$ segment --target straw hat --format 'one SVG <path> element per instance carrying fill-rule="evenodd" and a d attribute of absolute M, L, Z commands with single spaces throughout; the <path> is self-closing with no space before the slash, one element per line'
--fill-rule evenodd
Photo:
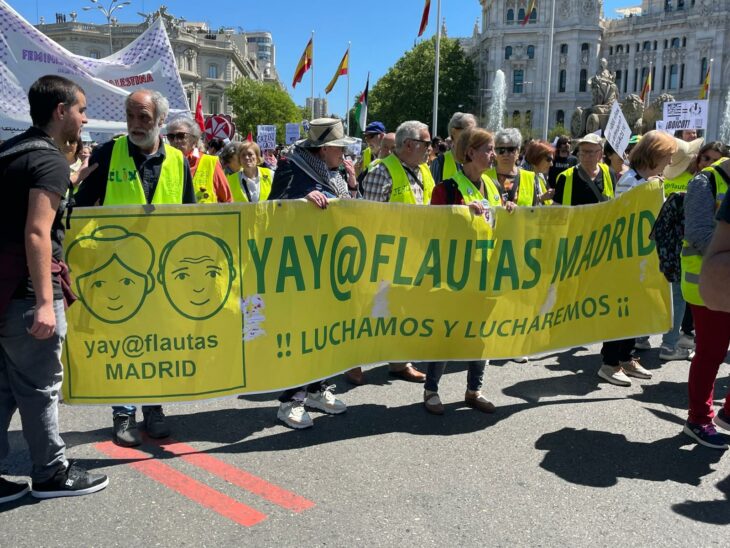
<path fill-rule="evenodd" d="M 704 142 L 704 138 L 699 138 L 689 142 L 675 138 L 678 149 L 672 157 L 671 162 L 664 170 L 663 175 L 666 179 L 673 179 L 679 176 L 687 170 L 692 160 L 698 153 Z"/>
<path fill-rule="evenodd" d="M 306 139 L 300 140 L 296 144 L 305 148 L 317 148 L 325 146 L 336 146 L 343 147 L 354 144 L 357 140 L 345 136 L 342 121 L 334 118 L 322 118 L 310 120 Z"/>

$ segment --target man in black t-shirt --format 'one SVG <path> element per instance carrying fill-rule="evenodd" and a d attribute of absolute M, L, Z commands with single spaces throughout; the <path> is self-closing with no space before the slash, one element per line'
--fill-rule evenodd
<path fill-rule="evenodd" d="M 0 347 L 0 459 L 9 452 L 7 431 L 15 409 L 20 410 L 24 437 L 28 444 L 33 465 L 31 476 L 33 497 L 40 498 L 83 495 L 102 490 L 108 483 L 108 478 L 101 474 L 92 474 L 66 460 L 64 444 L 59 434 L 58 403 L 63 371 L 60 358 L 66 327 L 61 279 L 65 266 L 62 261 L 64 197 L 70 188 L 70 168 L 59 147 L 80 139 L 80 131 L 86 120 L 86 100 L 84 91 L 70 80 L 54 75 L 42 77 L 31 86 L 28 96 L 33 127 L 3 144 L 0 150 L 0 174 L 3 178 L 6 208 L 0 220 Z M 29 490 L 29 486 L 0 479 L 0 503 L 20 498 Z"/>
<path fill-rule="evenodd" d="M 547 183 L 549 188 L 555 188 L 557 176 L 568 168 L 573 167 L 577 164 L 577 158 L 570 154 L 570 138 L 567 136 L 560 136 L 557 140 L 555 146 L 555 153 L 553 163 L 549 169 Z"/>
<path fill-rule="evenodd" d="M 730 312 L 730 267 L 730 194 L 726 194 L 717 213 L 717 224 L 710 244 L 704 257 L 700 278 L 700 295 L 709 309 Z M 716 168 L 722 171 L 730 177 L 730 158 Z"/>

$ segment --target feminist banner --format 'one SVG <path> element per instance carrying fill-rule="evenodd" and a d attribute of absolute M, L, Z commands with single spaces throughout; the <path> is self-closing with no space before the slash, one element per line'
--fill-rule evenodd
<path fill-rule="evenodd" d="M 660 183 L 648 182 L 612 201 L 590 206 L 519 208 L 511 214 L 500 208 L 493 212 L 493 226 L 464 207 L 426 207 L 347 200 L 333 203 L 323 211 L 303 201 L 156 207 L 152 213 L 136 206 L 76 209 L 66 243 L 66 255 L 79 301 L 68 310 L 69 332 L 65 347 L 65 400 L 70 403 L 143 403 L 190 400 L 233 394 L 273 391 L 327 377 L 359 364 L 387 361 L 457 360 L 516 357 L 601 341 L 662 332 L 671 327 L 671 297 L 649 234 L 663 198 Z"/>

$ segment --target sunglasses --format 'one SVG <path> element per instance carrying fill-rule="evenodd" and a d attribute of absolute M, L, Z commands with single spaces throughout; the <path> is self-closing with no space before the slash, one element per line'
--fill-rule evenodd
<path fill-rule="evenodd" d="M 517 147 L 497 147 L 496 149 L 495 147 L 496 154 L 501 155 L 506 154 L 510 154 L 514 153 L 517 149 Z"/>
<path fill-rule="evenodd" d="M 410 139 L 411 141 L 419 143 L 426 145 L 431 145 L 431 141 L 427 140 L 415 139 Z"/>
<path fill-rule="evenodd" d="M 553 163 L 554 162 L 554 158 L 551 156 L 547 156 L 546 159 L 549 163 Z"/>
<path fill-rule="evenodd" d="M 168 140 L 172 141 L 173 140 L 182 140 L 186 138 L 189 134 L 185 132 L 180 132 L 176 133 L 168 133 L 167 136 Z"/>
<path fill-rule="evenodd" d="M 704 162 L 710 163 L 714 162 L 714 159 L 711 157 L 707 155 L 702 155 L 701 157 L 700 155 L 700 160 Z"/>

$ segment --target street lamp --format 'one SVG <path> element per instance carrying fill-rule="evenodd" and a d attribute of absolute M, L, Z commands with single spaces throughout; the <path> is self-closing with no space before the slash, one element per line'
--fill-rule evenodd
<path fill-rule="evenodd" d="M 95 6 L 85 6 L 82 8 L 85 12 L 96 8 L 103 13 L 107 20 L 109 28 L 109 34 L 110 56 L 113 52 L 112 35 L 112 14 L 116 11 L 132 3 L 129 1 L 118 2 L 118 0 L 111 0 L 108 7 L 106 8 L 99 3 L 99 0 L 88 0 Z"/>

